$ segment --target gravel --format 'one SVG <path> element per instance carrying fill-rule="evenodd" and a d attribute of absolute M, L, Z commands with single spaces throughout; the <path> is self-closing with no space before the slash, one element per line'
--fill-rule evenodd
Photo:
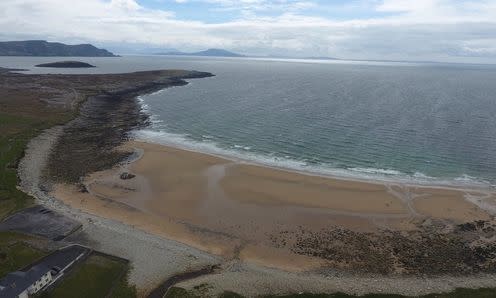
<path fill-rule="evenodd" d="M 339 274 L 299 273 L 284 272 L 276 269 L 266 268 L 250 264 L 235 262 L 224 266 L 223 273 L 204 276 L 177 284 L 176 286 L 191 290 L 196 286 L 207 283 L 210 287 L 209 295 L 215 297 L 224 291 L 231 291 L 243 294 L 248 297 L 255 297 L 268 294 L 291 294 L 304 292 L 311 293 L 327 293 L 342 292 L 350 294 L 361 295 L 372 293 L 387 293 L 414 296 L 432 293 L 448 292 L 460 287 L 469 288 L 494 287 L 496 283 L 496 276 L 486 274 L 467 277 L 436 277 L 432 278 L 412 277 L 395 277 L 373 276 L 364 277 L 350 276 Z"/>

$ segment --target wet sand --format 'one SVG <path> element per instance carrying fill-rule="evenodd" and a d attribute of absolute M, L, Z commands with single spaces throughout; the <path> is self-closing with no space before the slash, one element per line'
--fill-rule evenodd
<path fill-rule="evenodd" d="M 209 155 L 153 144 L 132 141 L 127 143 L 123 149 L 132 149 L 141 154 L 137 160 L 105 171 L 95 173 L 86 178 L 84 182 L 87 192 L 83 192 L 77 187 L 64 184 L 57 184 L 52 195 L 73 207 L 107 218 L 121 221 L 148 232 L 167 237 L 227 258 L 235 258 L 273 267 L 296 271 L 312 269 L 328 265 L 328 261 L 315 256 L 296 253 L 288 247 L 297 240 L 294 232 L 301 231 L 318 232 L 332 227 L 354 231 L 372 233 L 384 230 L 403 231 L 417 230 L 419 224 L 430 219 L 456 224 L 479 220 L 491 220 L 491 213 L 473 203 L 474 198 L 484 198 L 485 206 L 496 205 L 495 193 L 479 190 L 465 190 L 350 181 L 313 176 L 237 162 Z M 124 172 L 133 173 L 136 177 L 124 180 L 119 177 Z"/>

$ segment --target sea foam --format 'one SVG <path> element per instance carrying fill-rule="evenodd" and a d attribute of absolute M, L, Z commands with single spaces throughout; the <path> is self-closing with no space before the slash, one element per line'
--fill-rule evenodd
<path fill-rule="evenodd" d="M 273 156 L 258 154 L 252 151 L 250 146 L 233 145 L 228 148 L 223 148 L 209 138 L 205 138 L 201 141 L 193 140 L 189 136 L 150 129 L 145 129 L 132 132 L 132 137 L 139 141 L 158 144 L 196 152 L 208 154 L 225 158 L 240 162 L 250 163 L 312 175 L 341 179 L 347 179 L 361 181 L 370 181 L 392 183 L 400 183 L 417 185 L 438 186 L 443 186 L 489 188 L 495 188 L 489 182 L 466 175 L 460 177 L 444 179 L 430 176 L 417 172 L 411 175 L 392 169 L 364 168 L 355 167 L 345 168 L 336 168 L 328 164 L 311 164 L 286 157 Z"/>

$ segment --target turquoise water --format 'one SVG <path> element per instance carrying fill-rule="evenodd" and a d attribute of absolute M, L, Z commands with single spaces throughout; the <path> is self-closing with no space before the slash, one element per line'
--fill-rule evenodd
<path fill-rule="evenodd" d="M 94 69 L 67 70 L 35 69 L 34 64 L 60 60 L 60 58 L 0 57 L 0 66 L 28 68 L 33 72 L 94 73 L 122 72 L 169 68 L 192 69 L 213 72 L 216 77 L 190 81 L 191 85 L 168 89 L 141 98 L 144 110 L 152 116 L 153 125 L 135 134 L 140 139 L 282 167 L 329 175 L 363 178 L 401 180 L 439 184 L 475 184 L 496 185 L 496 66 L 449 64 L 311 61 L 289 61 L 179 57 L 150 57 L 130 56 L 118 58 L 86 58 L 81 60 L 99 66 Z"/>
<path fill-rule="evenodd" d="M 139 138 L 258 162 L 271 165 L 325 174 L 360 178 L 414 180 L 421 183 L 474 184 L 496 184 L 496 69 L 490 67 L 449 65 L 348 65 L 275 62 L 242 62 L 229 60 L 217 63 L 206 69 L 216 74 L 215 78 L 195 80 L 189 86 L 170 89 L 141 98 L 147 112 L 152 115 L 153 126 L 138 133 Z"/>

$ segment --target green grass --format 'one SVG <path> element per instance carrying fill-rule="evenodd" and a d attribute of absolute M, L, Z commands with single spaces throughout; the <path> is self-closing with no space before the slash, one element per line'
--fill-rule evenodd
<path fill-rule="evenodd" d="M 73 111 L 46 105 L 37 99 L 29 96 L 25 97 L 20 96 L 15 102 L 6 98 L 0 98 L 0 220 L 20 210 L 33 205 L 34 201 L 32 197 L 17 189 L 18 184 L 17 167 L 19 160 L 23 157 L 25 149 L 30 139 L 37 136 L 45 129 L 68 122 L 78 114 L 77 109 Z M 128 285 L 126 275 L 129 266 L 123 262 L 99 256 L 92 256 L 61 282 L 60 286 L 50 293 L 45 297 L 102 297 L 106 296 L 120 298 L 136 297 L 136 289 Z M 16 233 L 10 233 L 0 232 L 0 278 L 9 272 L 21 269 L 47 254 L 29 246 L 22 240 L 34 238 Z M 17 101 L 23 101 L 18 105 Z"/>
<path fill-rule="evenodd" d="M 18 189 L 17 164 L 22 157 L 28 141 L 37 135 L 43 130 L 52 126 L 66 122 L 74 116 L 72 112 L 47 107 L 38 100 L 24 100 L 20 97 L 21 102 L 12 103 L 12 99 L 1 97 L 0 102 L 1 109 L 0 114 L 0 220 L 16 212 L 33 204 L 33 198 Z M 10 233 L 0 232 L 0 276 L 3 277 L 7 272 L 18 270 L 46 254 L 45 252 L 35 249 L 22 242 L 26 239 L 35 239 L 16 233 Z"/>
<path fill-rule="evenodd" d="M 173 288 L 170 288 L 165 296 L 165 298 L 200 298 L 190 291 L 184 290 L 186 289 L 175 287 L 171 287 Z"/>
<path fill-rule="evenodd" d="M 17 189 L 18 182 L 17 173 L 17 163 L 22 157 L 28 141 L 43 130 L 52 126 L 66 121 L 70 119 L 71 115 L 57 114 L 51 118 L 47 118 L 40 115 L 33 115 L 33 117 L 12 115 L 5 113 L 0 113 L 0 219 L 4 218 L 9 215 L 17 211 L 29 206 L 33 203 L 33 199 L 28 195 Z"/>
<path fill-rule="evenodd" d="M 46 255 L 47 253 L 32 247 L 23 242 L 23 240 L 27 240 L 31 237 L 11 232 L 0 232 L 0 279 L 9 272 L 18 270 L 28 265 Z"/>
<path fill-rule="evenodd" d="M 17 179 L 16 164 L 19 158 L 21 158 L 27 142 L 25 138 L 20 138 L 19 136 L 10 138 L 4 136 L 0 138 L 0 218 L 6 217 L 16 211 L 29 206 L 32 202 L 32 198 L 17 189 Z"/>
<path fill-rule="evenodd" d="M 475 298 L 491 298 L 496 297 L 496 288 L 485 288 L 483 289 L 457 289 L 453 292 L 437 294 L 431 294 L 422 296 L 418 296 L 418 298 L 468 298 L 466 297 Z M 302 293 L 304 294 L 280 295 L 281 296 L 273 295 L 262 296 L 259 298 L 408 298 L 409 296 L 396 295 L 392 294 L 371 294 L 360 296 L 350 295 L 341 293 L 327 294 L 316 294 Z M 206 296 L 199 295 L 196 289 L 189 290 L 189 291 L 182 288 L 174 287 L 167 292 L 166 298 L 201 298 Z M 225 292 L 218 296 L 218 298 L 242 298 L 245 296 L 231 292 Z"/>
<path fill-rule="evenodd" d="M 109 295 L 109 298 L 135 298 L 137 295 L 137 291 L 135 286 L 131 286 L 128 284 L 127 277 L 127 273 L 129 273 L 129 268 L 126 268 L 127 272 L 118 279 L 112 291 L 111 295 Z"/>
<path fill-rule="evenodd" d="M 136 297 L 136 289 L 127 285 L 126 277 L 126 273 L 129 269 L 127 264 L 121 261 L 98 255 L 91 255 L 85 262 L 81 264 L 62 281 L 56 288 L 49 292 L 43 294 L 41 297 L 48 298 L 63 298 L 68 297 L 75 298 L 98 297 L 112 297 L 127 298 Z"/>

